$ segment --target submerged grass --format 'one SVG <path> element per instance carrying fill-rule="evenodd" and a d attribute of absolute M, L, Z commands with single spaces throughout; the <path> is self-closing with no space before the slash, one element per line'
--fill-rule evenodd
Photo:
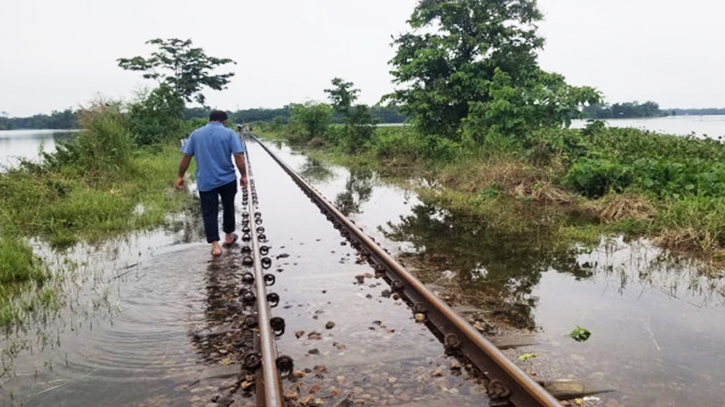
<path fill-rule="evenodd" d="M 46 156 L 42 164 L 26 162 L 0 175 L 0 326 L 5 327 L 21 320 L 22 315 L 57 303 L 59 293 L 49 282 L 53 274 L 34 253 L 27 239 L 33 237 L 49 243 L 54 249 L 64 249 L 80 241 L 94 242 L 132 230 L 147 229 L 165 224 L 169 213 L 180 211 L 191 204 L 193 198 L 184 191 L 174 190 L 174 179 L 180 156 L 175 142 L 136 149 L 131 149 L 128 125 L 118 106 L 100 104 L 83 113 L 82 121 L 85 131 L 79 133 L 71 143 L 60 147 L 56 153 Z"/>

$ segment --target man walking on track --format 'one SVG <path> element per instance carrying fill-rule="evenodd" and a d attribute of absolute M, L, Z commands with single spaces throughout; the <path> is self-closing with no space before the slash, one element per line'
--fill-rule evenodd
<path fill-rule="evenodd" d="M 184 176 L 193 156 L 196 160 L 197 168 L 196 174 L 198 189 L 200 196 L 204 227 L 207 241 L 212 244 L 211 254 L 215 256 L 221 255 L 222 251 L 219 243 L 218 216 L 219 197 L 221 197 L 223 212 L 223 230 L 226 234 L 224 244 L 229 247 L 237 241 L 237 235 L 233 233 L 236 225 L 234 199 L 237 191 L 236 176 L 232 160 L 232 156 L 241 175 L 240 184 L 243 189 L 247 187 L 247 177 L 244 158 L 244 147 L 238 135 L 233 130 L 226 128 L 227 114 L 222 111 L 215 110 L 210 113 L 209 123 L 203 127 L 191 133 L 186 143 L 181 150 L 183 154 L 180 164 L 176 183 L 176 187 L 180 189 L 184 188 Z"/>

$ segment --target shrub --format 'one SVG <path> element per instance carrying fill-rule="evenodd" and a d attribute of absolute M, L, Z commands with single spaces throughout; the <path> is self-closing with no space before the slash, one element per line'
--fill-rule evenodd
<path fill-rule="evenodd" d="M 134 142 L 139 146 L 155 144 L 173 137 L 180 131 L 185 110 L 184 101 L 178 93 L 169 86 L 163 84 L 147 94 L 140 92 L 138 101 L 129 105 L 129 120 Z"/>
<path fill-rule="evenodd" d="M 565 177 L 564 181 L 567 186 L 580 193 L 590 198 L 597 198 L 602 196 L 611 190 L 617 192 L 621 192 L 631 184 L 634 178 L 632 169 L 630 167 L 604 159 L 588 159 L 584 158 L 577 161 L 569 170 Z"/>

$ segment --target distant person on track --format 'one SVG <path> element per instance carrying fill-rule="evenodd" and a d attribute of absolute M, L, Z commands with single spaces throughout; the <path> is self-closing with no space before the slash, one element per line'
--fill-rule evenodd
<path fill-rule="evenodd" d="M 228 247 L 233 245 L 238 237 L 234 232 L 236 228 L 234 199 L 237 191 L 236 175 L 232 161 L 232 156 L 241 175 L 239 183 L 242 188 L 247 188 L 247 177 L 244 158 L 244 147 L 238 135 L 233 130 L 226 127 L 227 119 L 227 114 L 222 111 L 215 110 L 210 113 L 209 123 L 203 127 L 192 132 L 187 141 L 181 150 L 183 154 L 179 167 L 176 183 L 176 188 L 183 189 L 185 184 L 184 176 L 190 164 L 192 157 L 195 157 L 197 166 L 196 176 L 198 189 L 201 200 L 201 207 L 204 226 L 207 242 L 212 244 L 211 254 L 215 256 L 221 255 L 222 251 L 219 241 L 218 219 L 219 197 L 221 197 L 223 212 L 223 230 L 226 234 L 224 244 Z"/>

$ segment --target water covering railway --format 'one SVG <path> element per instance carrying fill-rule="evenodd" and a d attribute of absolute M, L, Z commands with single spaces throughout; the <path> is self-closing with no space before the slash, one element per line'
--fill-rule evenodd
<path fill-rule="evenodd" d="M 253 386 L 264 383 L 252 374 L 239 375 L 253 339 L 244 328 L 245 316 L 255 311 L 240 301 L 240 290 L 250 288 L 243 278 L 251 270 L 238 247 L 211 261 L 201 239 L 197 213 L 186 216 L 164 232 L 142 233 L 77 255 L 77 259 L 97 271 L 84 282 L 86 289 L 73 292 L 71 309 L 63 311 L 60 318 L 48 320 L 42 337 L 37 337 L 35 327 L 24 334 L 33 352 L 18 351 L 13 375 L 1 379 L 0 405 L 52 406 L 139 405 L 258 405 Z M 285 318 L 285 334 L 276 339 L 276 351 L 294 360 L 294 375 L 281 381 L 283 397 L 286 394 L 296 405 L 442 405 L 453 401 L 464 405 L 487 405 L 486 381 L 466 360 L 448 354 L 442 338 L 428 324 L 417 322 L 403 295 L 394 292 L 385 277 L 377 278 L 374 270 L 284 171 L 254 142 L 248 145 L 272 267 L 266 271 L 277 277 L 274 285 L 267 288 L 280 296 L 279 306 L 272 309 L 272 315 Z M 610 260 L 606 253 L 580 255 L 584 270 L 546 273 L 534 292 L 542 297 L 535 315 L 550 332 L 542 332 L 539 345 L 514 349 L 506 354 L 514 360 L 516 354 L 536 352 L 539 356 L 531 361 L 527 373 L 536 373 L 537 380 L 572 375 L 572 377 L 602 377 L 619 391 L 602 396 L 605 405 L 683 405 L 682 400 L 705 400 L 693 405 L 714 405 L 723 381 L 717 377 L 720 355 L 707 350 L 716 348 L 718 326 L 698 329 L 698 336 L 684 335 L 692 345 L 685 352 L 668 351 L 683 348 L 670 339 L 680 335 L 675 331 L 664 337 L 657 321 L 679 320 L 678 314 L 697 324 L 717 311 L 703 301 L 696 308 L 673 308 L 682 294 L 670 289 L 665 299 L 669 302 L 634 302 L 642 312 L 650 311 L 651 322 L 638 312 L 628 313 L 646 328 L 644 342 L 630 329 L 629 319 L 603 305 L 584 307 L 591 317 L 572 319 L 570 315 L 587 302 L 587 279 L 604 282 L 611 290 L 602 292 L 602 284 L 590 284 L 601 301 L 614 294 L 614 301 L 635 301 L 627 294 L 634 287 L 636 300 L 660 293 L 646 287 L 655 287 L 658 280 L 678 281 L 691 278 L 679 270 L 657 269 L 651 261 L 631 259 L 641 280 L 644 269 L 651 277 L 641 290 L 630 280 L 627 289 L 612 282 L 631 277 L 614 273 L 595 273 L 594 267 L 605 267 L 605 262 L 633 256 L 620 248 Z M 289 149 L 271 148 L 326 191 L 345 213 L 365 210 L 364 216 L 352 216 L 388 249 L 412 262 L 409 244 L 380 239 L 382 232 L 374 228 L 422 206 L 412 194 L 390 196 L 392 188 L 378 185 L 365 205 L 366 178 L 347 173 L 322 182 L 325 171 L 304 157 L 289 154 Z M 454 223 L 438 228 L 450 220 L 430 209 L 416 215 L 422 225 L 410 223 L 410 217 L 389 227 L 402 230 L 425 226 L 416 238 L 425 239 L 435 261 L 448 249 L 459 257 L 455 259 L 470 268 L 461 229 Z M 496 282 L 497 255 L 509 256 L 507 269 L 511 273 L 514 258 L 524 269 L 531 257 L 543 266 L 564 270 L 559 256 L 553 266 L 546 266 L 547 252 L 509 251 L 511 244 L 501 240 L 494 244 L 479 236 L 480 245 L 470 248 L 485 254 L 489 274 L 485 279 Z M 582 346 L 564 338 L 572 322 L 583 320 L 590 329 L 592 315 L 611 314 L 626 331 L 594 328 L 594 340 Z M 685 369 L 689 361 L 684 359 L 700 354 L 702 373 L 688 367 L 689 375 L 664 376 L 664 368 L 674 363 Z M 647 351 L 629 363 L 617 355 L 631 355 L 636 343 L 650 344 L 658 353 L 649 362 Z M 602 341 L 615 343 L 625 333 L 632 337 L 610 354 Z M 435 270 L 445 277 L 452 265 L 449 262 Z M 632 375 L 655 364 L 650 375 Z M 240 214 L 245 210 L 240 193 L 237 206 Z M 447 248 L 443 244 L 453 240 L 460 248 Z M 3 350 L 17 351 L 5 340 Z M 554 362 L 551 370 L 537 361 Z M 526 276 L 515 288 L 526 288 Z M 460 283 L 474 286 L 475 279 Z"/>
<path fill-rule="evenodd" d="M 323 405 L 329 398 L 334 403 L 372 403 L 377 405 L 400 404 L 414 399 L 404 390 L 417 384 L 424 384 L 423 390 L 414 395 L 416 401 L 424 400 L 449 399 L 455 395 L 463 405 L 532 406 L 560 406 L 554 395 L 562 399 L 572 399 L 602 392 L 590 386 L 574 381 L 551 381 L 538 383 L 507 358 L 503 353 L 410 273 L 373 239 L 369 237 L 253 135 L 248 134 L 290 177 L 313 202 L 354 249 L 355 265 L 368 265 L 372 270 L 356 275 L 353 287 L 366 285 L 373 290 L 386 283 L 379 296 L 389 301 L 378 300 L 378 304 L 396 305 L 398 314 L 390 320 L 392 312 L 379 310 L 388 320 L 384 326 L 382 320 L 371 321 L 369 330 L 385 329 L 390 336 L 386 338 L 394 353 L 385 355 L 383 360 L 376 359 L 380 354 L 379 340 L 359 341 L 365 322 L 349 325 L 349 317 L 334 314 L 331 301 L 313 312 L 313 324 L 295 324 L 295 336 L 333 346 L 322 354 L 334 356 L 333 360 L 300 370 L 293 370 L 293 358 L 286 356 L 276 358 L 276 347 L 270 332 L 283 336 L 285 328 L 284 317 L 269 318 L 270 308 L 279 305 L 279 294 L 267 293 L 263 280 L 272 285 L 278 281 L 274 274 L 264 274 L 261 268 L 270 269 L 273 263 L 262 222 L 254 176 L 244 194 L 243 241 L 252 243 L 241 250 L 252 255 L 244 258 L 245 264 L 254 266 L 255 272 L 246 276 L 246 281 L 256 287 L 255 292 L 243 289 L 243 299 L 250 303 L 256 301 L 255 313 L 247 316 L 246 328 L 257 332 L 257 346 L 246 353 L 244 367 L 250 373 L 257 370 L 257 404 L 267 406 L 298 405 Z M 413 322 L 429 329 L 443 344 L 443 354 L 440 346 L 413 346 L 427 335 L 405 335 L 404 329 L 390 327 Z M 343 314 L 363 310 L 374 295 L 355 296 L 348 286 L 347 292 L 340 292 L 344 288 L 337 288 L 335 293 L 349 299 L 341 310 Z M 306 281 L 286 289 L 294 302 L 305 301 L 305 294 L 298 287 L 311 286 L 318 288 L 325 284 Z M 298 349 L 295 356 L 305 361 L 311 356 L 313 361 L 322 353 L 318 347 L 301 353 Z M 291 383 L 284 395 L 277 378 L 283 370 Z M 372 367 L 384 373 L 361 374 L 354 371 Z M 340 323 L 329 320 L 321 327 L 320 314 L 344 321 Z M 463 370 L 467 373 L 459 385 L 445 379 L 462 375 Z M 445 381 L 437 392 L 435 383 L 438 376 Z M 305 383 L 305 375 L 314 372 L 312 383 Z M 428 373 L 426 364 L 434 363 L 437 367 Z M 328 280 L 339 280 L 341 276 L 336 272 Z M 362 358 L 349 355 L 360 352 L 367 357 Z M 318 279 L 321 273 L 304 273 Z M 349 343 L 355 343 L 354 349 L 346 350 Z M 349 252 L 339 262 L 345 264 Z M 377 314 L 360 312 L 373 318 Z M 252 175 L 248 152 L 247 165 Z M 289 198 L 289 190 L 285 188 L 285 196 Z M 251 383 L 242 386 L 251 390 Z M 376 384 L 372 377 L 381 378 Z M 284 308 L 295 309 L 294 304 Z"/>

